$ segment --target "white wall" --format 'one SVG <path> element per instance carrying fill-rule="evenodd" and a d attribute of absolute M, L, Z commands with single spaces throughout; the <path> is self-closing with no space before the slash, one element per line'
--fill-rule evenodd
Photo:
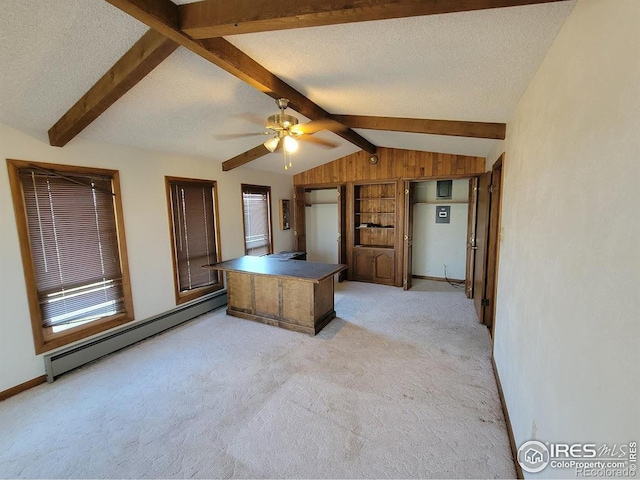
<path fill-rule="evenodd" d="M 333 189 L 313 190 L 307 194 L 307 200 L 312 205 L 305 207 L 307 261 L 327 263 L 340 263 L 338 257 L 338 218 L 337 189 Z"/>
<path fill-rule="evenodd" d="M 0 158 L 3 164 L 0 171 L 0 392 L 43 374 L 44 368 L 41 356 L 35 356 L 17 232 L 6 168 L 5 158 L 119 169 L 135 318 L 141 320 L 175 307 L 170 241 L 164 175 L 217 180 L 219 205 L 222 255 L 225 260 L 244 255 L 240 183 L 271 185 L 272 193 L 275 250 L 291 250 L 293 243 L 293 230 L 280 231 L 278 227 L 278 199 L 292 197 L 292 177 L 243 168 L 222 173 L 220 163 L 204 158 L 181 156 L 106 144 L 76 138 L 63 148 L 49 147 L 45 133 L 25 133 L 0 124 Z"/>
<path fill-rule="evenodd" d="M 640 200 L 640 0 L 579 0 L 508 122 L 504 171 L 502 226 L 494 353 L 517 443 L 533 438 L 551 442 L 629 442 L 640 437 L 640 377 L 638 373 L 640 329 Z M 547 469 L 539 477 L 573 477 L 575 472 Z"/>
<path fill-rule="evenodd" d="M 413 275 L 426 276 L 444 278 L 444 263 L 447 267 L 447 279 L 464 279 L 466 275 L 466 242 L 468 218 L 468 204 L 469 180 L 453 180 L 452 200 L 438 200 L 436 191 L 437 181 L 415 183 L 417 202 L 414 206 L 413 252 L 412 271 Z M 439 224 L 435 223 L 437 205 L 451 205 L 451 215 L 449 224 Z"/>

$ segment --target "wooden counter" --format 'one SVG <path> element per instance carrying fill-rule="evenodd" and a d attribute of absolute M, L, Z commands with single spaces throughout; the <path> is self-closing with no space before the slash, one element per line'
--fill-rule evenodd
<path fill-rule="evenodd" d="M 230 315 L 313 335 L 317 334 L 325 326 L 336 316 L 334 308 L 334 286 L 333 275 L 347 268 L 346 265 L 327 264 L 295 260 L 285 260 L 267 257 L 244 256 L 239 258 L 207 266 L 209 268 L 226 272 L 227 277 L 228 313 Z"/>

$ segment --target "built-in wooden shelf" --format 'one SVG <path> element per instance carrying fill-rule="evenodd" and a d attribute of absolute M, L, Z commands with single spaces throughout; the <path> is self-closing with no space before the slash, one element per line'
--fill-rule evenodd
<path fill-rule="evenodd" d="M 429 201 L 422 201 L 414 202 L 414 204 L 435 204 L 439 205 L 452 204 L 468 204 L 468 201 L 452 201 L 443 200 L 435 202 Z"/>
<path fill-rule="evenodd" d="M 363 227 L 359 226 L 354 228 L 359 229 L 375 229 L 392 230 L 396 228 L 394 227 L 367 227 Z"/>
<path fill-rule="evenodd" d="M 397 236 L 396 225 L 397 221 L 396 202 L 397 186 L 396 182 L 353 185 L 353 229 L 350 265 L 350 278 L 356 280 L 391 285 L 395 284 Z M 366 226 L 368 224 L 381 226 Z"/>
<path fill-rule="evenodd" d="M 355 199 L 359 201 L 365 201 L 372 200 L 370 201 L 377 200 L 395 200 L 395 197 L 359 197 Z"/>
<path fill-rule="evenodd" d="M 395 212 L 357 212 L 356 215 L 395 215 Z"/>
<path fill-rule="evenodd" d="M 389 250 L 394 250 L 394 246 L 380 245 L 354 245 L 354 248 L 360 249 L 364 249 Z"/>

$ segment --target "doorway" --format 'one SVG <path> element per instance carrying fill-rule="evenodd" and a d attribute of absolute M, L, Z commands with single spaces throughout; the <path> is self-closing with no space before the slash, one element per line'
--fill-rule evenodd
<path fill-rule="evenodd" d="M 405 265 L 404 270 L 410 272 L 411 277 L 444 282 L 448 282 L 463 289 L 467 275 L 466 246 L 468 231 L 469 179 L 405 182 Z"/>
<path fill-rule="evenodd" d="M 307 191 L 305 197 L 305 226 L 307 246 L 307 260 L 312 262 L 329 263 L 339 263 L 338 241 L 339 237 L 339 218 L 337 189 L 316 189 Z"/>
<path fill-rule="evenodd" d="M 324 263 L 341 264 L 346 264 L 346 187 L 342 185 L 326 186 L 314 187 L 296 187 L 294 198 L 295 205 L 294 230 L 297 250 L 306 252 L 308 261 Z M 337 275 L 340 282 L 346 278 L 346 270 Z"/>

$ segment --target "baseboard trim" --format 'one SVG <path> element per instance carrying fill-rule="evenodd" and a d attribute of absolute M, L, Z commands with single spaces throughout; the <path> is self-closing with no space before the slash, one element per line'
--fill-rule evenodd
<path fill-rule="evenodd" d="M 512 426 L 509 415 L 499 375 L 495 361 L 495 359 L 492 354 L 491 361 L 497 386 L 502 408 L 506 423 L 510 445 L 514 463 L 518 479 L 524 479 L 523 471 L 517 460 L 517 453 L 518 449 L 516 444 Z"/>
<path fill-rule="evenodd" d="M 0 392 L 0 401 L 3 401 L 11 397 L 29 389 L 41 384 L 46 383 L 47 379 L 46 375 L 42 375 L 28 381 L 8 389 Z"/>
<path fill-rule="evenodd" d="M 178 306 L 171 310 L 147 319 L 132 324 L 128 324 L 121 328 L 108 331 L 103 334 L 67 348 L 44 355 L 45 371 L 49 382 L 54 381 L 55 377 L 122 349 L 154 336 L 222 306 L 227 303 L 227 290 L 221 290 Z"/>
<path fill-rule="evenodd" d="M 433 281 L 446 282 L 461 283 L 465 283 L 465 280 L 461 279 L 453 279 L 449 278 L 448 281 L 446 278 L 440 277 L 425 276 L 419 275 L 412 275 L 413 278 L 423 279 Z"/>

